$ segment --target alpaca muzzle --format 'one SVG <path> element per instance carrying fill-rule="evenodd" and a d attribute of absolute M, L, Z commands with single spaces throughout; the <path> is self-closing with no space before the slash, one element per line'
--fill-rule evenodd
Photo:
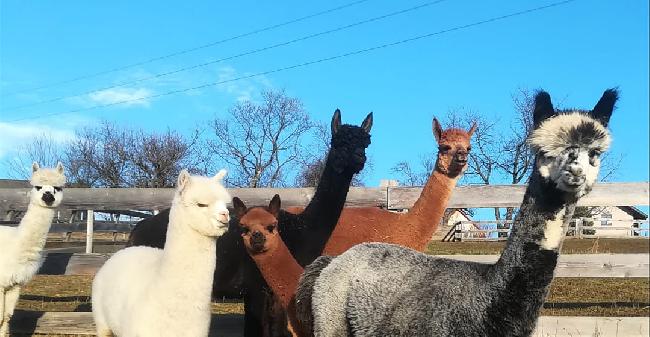
<path fill-rule="evenodd" d="M 253 232 L 250 238 L 250 245 L 253 251 L 256 252 L 261 252 L 263 251 L 265 247 L 266 239 L 264 235 L 260 232 L 258 231 L 254 231 L 256 232 Z"/>
<path fill-rule="evenodd" d="M 48 191 L 43 194 L 41 198 L 43 202 L 45 202 L 46 205 L 50 206 L 54 203 L 55 199 L 54 195 L 50 192 Z"/>
<path fill-rule="evenodd" d="M 468 153 L 464 152 L 458 152 L 454 157 L 454 161 L 459 165 L 464 165 L 467 163 L 468 159 Z"/>

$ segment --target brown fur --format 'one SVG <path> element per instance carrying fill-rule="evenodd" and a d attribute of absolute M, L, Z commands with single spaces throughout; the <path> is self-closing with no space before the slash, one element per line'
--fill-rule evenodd
<path fill-rule="evenodd" d="M 279 303 L 289 314 L 289 321 L 288 330 L 295 336 L 303 336 L 295 318 L 295 295 L 299 279 L 302 273 L 303 269 L 294 258 L 282 240 L 277 230 L 277 216 L 280 206 L 280 195 L 275 195 L 268 208 L 260 207 L 254 207 L 249 209 L 237 198 L 232 199 L 235 210 L 239 215 L 243 241 L 246 249 L 255 262 L 268 285 L 270 286 Z M 253 239 L 254 233 L 261 233 L 264 237 L 263 241 Z M 282 310 L 274 310 L 280 312 Z"/>
<path fill-rule="evenodd" d="M 434 118 L 433 127 L 434 135 L 439 145 L 439 150 L 435 167 L 420 196 L 408 213 L 396 213 L 373 207 L 347 208 L 343 210 L 336 227 L 324 249 L 323 255 L 339 255 L 356 244 L 364 242 L 384 242 L 402 245 L 422 252 L 438 227 L 442 218 L 452 192 L 458 180 L 466 168 L 466 163 L 470 147 L 471 136 L 475 129 L 475 125 L 468 131 L 454 128 L 443 131 L 438 121 Z"/>
<path fill-rule="evenodd" d="M 442 130 L 439 123 L 434 119 L 434 135 L 439 145 L 439 150 L 435 168 L 427 182 L 419 198 L 407 214 L 399 214 L 376 208 L 352 208 L 344 209 L 335 228 L 324 250 L 322 255 L 338 255 L 358 243 L 379 241 L 400 244 L 422 251 L 436 229 L 442 218 L 452 191 L 465 168 L 470 146 L 470 139 L 475 126 L 468 131 L 457 129 Z M 279 196 L 276 195 L 267 209 L 259 207 L 252 208 L 246 212 L 246 207 L 236 198 L 232 200 L 240 219 L 240 225 L 248 231 L 243 236 L 245 247 L 256 263 L 264 278 L 287 311 L 290 323 L 290 330 L 296 336 L 305 336 L 309 335 L 304 328 L 300 326 L 295 315 L 295 293 L 303 268 L 298 264 L 285 245 L 276 230 L 269 232 L 266 228 L 267 224 L 277 223 L 277 209 L 279 209 Z M 256 247 L 250 242 L 250 237 L 255 230 L 265 234 L 264 248 Z M 285 210 L 294 214 L 300 214 L 304 210 L 299 207 L 290 207 Z M 277 197 L 277 205 L 273 204 Z"/>

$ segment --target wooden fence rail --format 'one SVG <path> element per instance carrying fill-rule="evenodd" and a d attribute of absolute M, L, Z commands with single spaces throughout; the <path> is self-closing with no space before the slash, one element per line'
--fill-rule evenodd
<path fill-rule="evenodd" d="M 65 190 L 65 197 L 60 208 L 67 212 L 82 210 L 87 212 L 86 223 L 87 253 L 93 253 L 94 211 L 114 212 L 121 209 L 131 212 L 143 210 L 158 210 L 170 207 L 174 189 L 168 188 L 71 188 Z M 525 189 L 523 185 L 474 185 L 456 187 L 447 208 L 515 207 L 520 205 Z M 589 206 L 628 206 L 649 205 L 649 182 L 636 182 L 634 183 L 605 183 L 597 184 L 589 195 L 581 199 L 580 205 Z M 382 207 L 392 209 L 401 209 L 410 208 L 420 195 L 422 189 L 417 187 L 403 187 L 365 188 L 351 187 L 346 202 L 347 207 L 363 206 Z M 231 195 L 240 197 L 248 205 L 266 205 L 275 193 L 282 195 L 284 207 L 307 205 L 314 193 L 314 188 L 287 188 L 283 189 L 263 188 L 230 188 Z M 0 214 L 25 210 L 27 206 L 29 189 L 21 188 L 2 188 L 0 192 Z"/>
<path fill-rule="evenodd" d="M 595 219 L 585 218 L 578 218 L 571 222 L 567 236 L 582 238 L 611 237 L 624 238 L 643 238 L 650 239 L 648 235 L 648 220 L 609 220 L 610 224 L 617 224 L 617 226 L 612 226 L 592 225 L 597 222 Z M 444 237 L 443 241 L 505 241 L 511 230 L 507 228 L 514 223 L 514 220 L 480 220 L 478 221 L 459 221 L 453 225 L 448 234 Z M 506 224 L 506 228 L 491 228 L 479 229 L 486 225 L 502 226 Z M 584 225 L 585 221 L 591 221 L 591 225 Z M 494 233 L 507 233 L 503 235 L 494 235 Z M 590 235 L 588 231 L 594 231 Z"/>
<path fill-rule="evenodd" d="M 60 208 L 72 210 L 158 210 L 168 208 L 173 196 L 173 189 L 141 188 L 70 188 L 65 190 L 65 197 Z M 473 185 L 456 187 L 448 207 L 453 208 L 511 207 L 520 206 L 526 186 L 520 185 Z M 589 206 L 649 206 L 649 182 L 634 182 L 632 183 L 605 183 L 597 184 L 589 195 L 581 199 L 580 205 Z M 346 206 L 375 206 L 396 209 L 410 208 L 421 193 L 421 187 L 401 187 L 369 188 L 351 187 L 348 195 Z M 238 196 L 246 203 L 252 205 L 265 205 L 275 193 L 280 194 L 285 207 L 307 205 L 314 193 L 314 188 L 286 188 L 282 189 L 264 188 L 234 188 L 229 190 L 233 196 Z M 12 188 L 1 188 L 0 193 L 0 209 L 7 210 L 26 210 L 28 199 L 28 189 Z"/>
<path fill-rule="evenodd" d="M 617 278 L 650 277 L 650 254 L 561 254 L 559 260 L 555 275 L 559 277 L 613 277 Z M 93 275 L 112 254 L 94 254 L 52 253 L 46 255 L 43 265 L 39 271 L 40 274 L 55 275 Z M 497 261 L 499 255 L 446 255 L 441 257 L 458 260 L 485 263 L 493 263 Z"/>
<path fill-rule="evenodd" d="M 536 328 L 532 336 L 537 337 L 591 337 L 595 336 L 604 337 L 647 337 L 649 333 L 649 322 L 647 317 L 581 317 L 559 316 L 543 316 L 538 319 Z M 24 312 L 18 311 L 11 321 L 11 334 L 54 334 L 96 335 L 91 312 Z M 243 316 L 235 314 L 212 315 L 209 337 L 243 337 Z"/>

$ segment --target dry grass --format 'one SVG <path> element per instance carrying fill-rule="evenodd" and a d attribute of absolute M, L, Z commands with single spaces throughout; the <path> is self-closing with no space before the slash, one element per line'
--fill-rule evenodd
<path fill-rule="evenodd" d="M 554 316 L 590 316 L 627 317 L 645 317 L 650 316 L 650 282 L 648 278 L 555 278 L 541 315 Z"/>
<path fill-rule="evenodd" d="M 21 297 L 16 309 L 31 311 L 91 311 L 90 299 L 92 279 L 92 276 L 81 276 L 37 275 L 34 279 L 25 286 L 21 292 Z M 243 313 L 243 303 L 239 302 L 220 302 L 212 304 L 213 314 Z"/>
<path fill-rule="evenodd" d="M 547 315 L 592 316 L 650 316 L 650 283 L 648 278 L 558 278 L 553 281 L 548 299 L 542 314 Z M 92 280 L 91 276 L 52 276 L 38 275 L 24 288 L 17 308 L 22 310 L 45 311 L 90 311 L 90 289 Z M 243 304 L 239 302 L 221 302 L 213 304 L 213 313 L 217 314 L 234 313 L 243 313 Z"/>
<path fill-rule="evenodd" d="M 553 281 L 549 295 L 541 315 L 548 316 L 595 316 L 618 317 L 650 317 L 650 282 L 648 278 L 558 278 Z M 17 309 L 33 311 L 91 311 L 90 300 L 91 276 L 60 276 L 38 275 L 23 289 Z M 650 253 L 650 241 L 646 239 L 569 239 L 564 242 L 563 254 L 614 253 Z M 469 254 L 500 254 L 505 242 L 472 242 L 454 243 L 430 242 L 427 253 L 442 255 Z M 213 303 L 213 314 L 243 314 L 243 304 L 238 302 Z M 49 240 L 48 247 L 63 247 L 83 245 L 85 238 L 80 236 L 73 238 L 72 242 L 63 242 L 59 239 Z M 113 235 L 101 234 L 94 238 L 109 245 Z M 37 335 L 52 337 L 73 337 L 77 335 Z"/>
<path fill-rule="evenodd" d="M 616 253 L 620 254 L 627 253 L 631 254 L 638 253 L 650 253 L 650 240 L 643 238 L 613 239 L 603 238 L 597 239 L 566 239 L 563 244 L 562 254 L 584 254 L 607 253 Z M 431 241 L 427 248 L 426 253 L 436 255 L 459 255 L 463 254 L 472 255 L 491 255 L 500 254 L 505 245 L 505 242 L 449 242 Z"/>

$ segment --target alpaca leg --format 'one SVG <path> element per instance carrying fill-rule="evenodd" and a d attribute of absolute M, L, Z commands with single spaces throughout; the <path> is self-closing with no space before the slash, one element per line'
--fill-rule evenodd
<path fill-rule="evenodd" d="M 112 337 L 114 336 L 111 330 L 107 328 L 97 328 L 97 336 L 100 337 Z"/>
<path fill-rule="evenodd" d="M 5 304 L 4 306 L 5 300 L 5 290 L 4 288 L 0 288 L 0 337 L 4 337 L 6 334 L 4 320 L 4 310 Z"/>
<path fill-rule="evenodd" d="M 12 316 L 19 297 L 20 291 L 20 287 L 16 285 L 6 290 L 4 296 L 4 307 L 2 327 L 0 329 L 4 334 L 8 336 L 9 332 L 9 323 Z"/>
<path fill-rule="evenodd" d="M 263 323 L 264 298 L 262 291 L 258 289 L 252 290 L 249 289 L 244 296 L 244 305 L 245 309 L 244 320 L 245 325 L 244 328 L 244 337 L 257 337 L 264 336 Z"/>

